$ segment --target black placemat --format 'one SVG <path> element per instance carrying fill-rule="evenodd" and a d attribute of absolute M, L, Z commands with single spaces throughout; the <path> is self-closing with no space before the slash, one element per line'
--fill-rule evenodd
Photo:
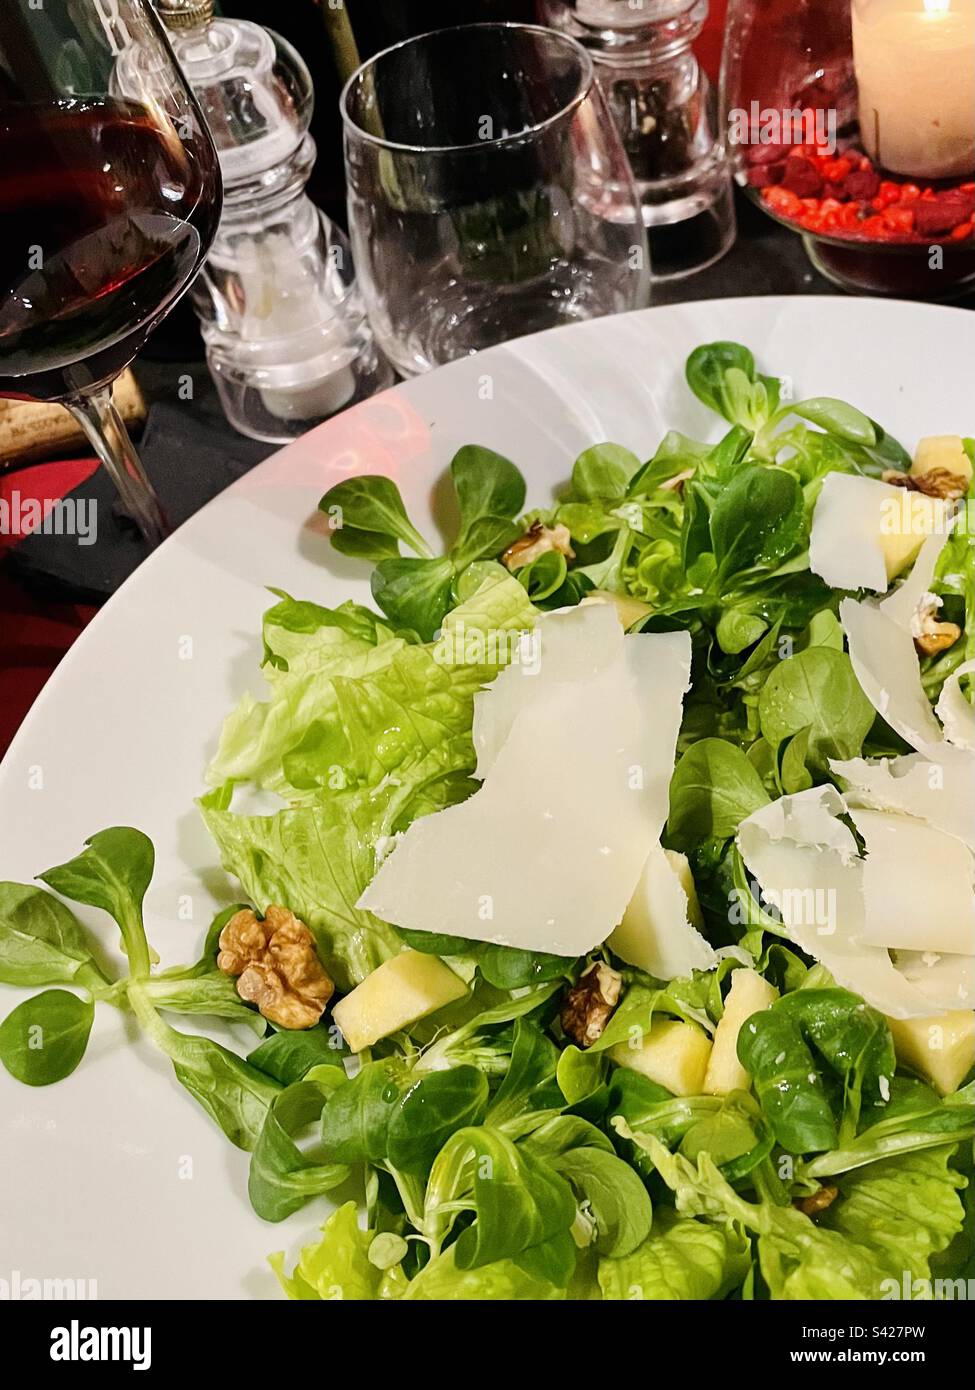
<path fill-rule="evenodd" d="M 140 456 L 174 529 L 241 475 L 275 451 L 276 446 L 253 441 L 234 432 L 219 418 L 188 403 L 178 406 L 161 401 L 151 407 L 139 447 Z M 101 467 L 71 495 L 74 499 L 96 504 L 97 538 L 93 544 L 81 545 L 73 537 L 35 532 L 10 550 L 8 561 L 11 572 L 36 592 L 74 602 L 100 602 L 116 590 L 146 556 L 147 549 L 131 521 L 120 513 L 115 490 L 107 473 Z"/>

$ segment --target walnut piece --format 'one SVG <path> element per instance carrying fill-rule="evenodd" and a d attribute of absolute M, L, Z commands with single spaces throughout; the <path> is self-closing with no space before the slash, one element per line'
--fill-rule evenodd
<path fill-rule="evenodd" d="M 961 629 L 956 623 L 939 621 L 936 616 L 942 605 L 942 600 L 935 594 L 928 592 L 921 597 L 911 618 L 911 632 L 917 652 L 922 656 L 934 656 L 954 645 L 961 636 Z"/>
<path fill-rule="evenodd" d="M 950 499 L 954 500 L 964 496 L 967 490 L 967 481 L 958 473 L 946 468 L 935 467 L 920 475 L 907 474 L 896 470 L 887 470 L 882 475 L 882 481 L 907 490 L 919 492 L 933 498 Z"/>
<path fill-rule="evenodd" d="M 838 1186 L 823 1185 L 816 1192 L 806 1197 L 796 1200 L 793 1204 L 796 1208 L 808 1216 L 812 1217 L 831 1206 L 838 1195 Z"/>
<path fill-rule="evenodd" d="M 502 561 L 509 570 L 513 572 L 531 563 L 542 554 L 551 551 L 558 551 L 567 558 L 574 558 L 575 553 L 571 546 L 571 537 L 568 528 L 561 523 L 551 529 L 540 522 L 535 522 L 526 534 L 513 543 L 502 555 Z"/>
<path fill-rule="evenodd" d="M 622 980 L 620 973 L 601 962 L 595 962 L 580 977 L 576 985 L 566 993 L 563 1003 L 560 1018 L 563 1032 L 581 1048 L 589 1047 L 599 1039 L 619 1002 Z"/>
<path fill-rule="evenodd" d="M 685 482 L 693 478 L 696 470 L 692 467 L 677 474 L 660 484 L 660 490 L 673 491 L 683 496 L 684 486 Z"/>
<path fill-rule="evenodd" d="M 305 1029 L 317 1023 L 334 991 L 334 984 L 317 957 L 314 940 L 308 928 L 285 907 L 270 905 L 262 920 L 249 908 L 235 913 L 221 930 L 217 962 L 219 969 L 237 978 L 237 991 L 241 998 L 256 1005 L 263 1016 L 286 1029 Z"/>

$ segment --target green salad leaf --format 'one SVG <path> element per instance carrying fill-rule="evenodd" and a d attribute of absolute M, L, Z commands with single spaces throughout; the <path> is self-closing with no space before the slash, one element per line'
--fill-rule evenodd
<path fill-rule="evenodd" d="M 32 885 L 5 882 L 0 884 L 0 982 L 15 985 L 76 984 L 96 989 L 109 983 L 94 958 L 85 932 L 70 910 L 55 897 Z"/>
<path fill-rule="evenodd" d="M 834 1149 L 842 1138 L 855 1135 L 864 1100 L 882 1101 L 896 1067 L 893 1044 L 885 1018 L 846 989 L 802 989 L 777 1000 L 770 1008 L 748 1020 L 738 1036 L 738 1056 L 754 1080 L 756 1092 L 779 1142 L 794 1154 Z M 836 1116 L 821 1068 L 822 1062 L 842 1083 L 839 1121 Z"/>
<path fill-rule="evenodd" d="M 296 1300 L 365 1301 L 388 1297 L 399 1297 L 405 1285 L 393 1272 L 383 1270 L 369 1261 L 369 1253 L 375 1233 L 359 1228 L 356 1202 L 348 1201 L 338 1208 L 326 1221 L 321 1239 L 304 1247 L 294 1270 L 290 1276 L 285 1273 L 283 1251 L 271 1256 L 270 1263 L 288 1296 Z"/>
<path fill-rule="evenodd" d="M 874 1164 L 839 1180 L 839 1196 L 816 1223 L 802 1212 L 767 1199 L 758 1204 L 747 1202 L 728 1184 L 707 1155 L 701 1155 L 695 1164 L 671 1153 L 656 1137 L 628 1135 L 645 1150 L 662 1178 L 674 1193 L 679 1214 L 707 1219 L 721 1227 L 736 1226 L 756 1236 L 761 1271 L 773 1299 L 878 1299 L 901 1287 L 904 1272 L 912 1279 L 930 1279 L 931 1257 L 946 1249 L 964 1221 L 964 1209 L 958 1193 L 967 1180 L 950 1167 L 951 1147 Z M 626 1134 L 625 1121 L 617 1125 Z"/>
<path fill-rule="evenodd" d="M 568 1182 L 546 1164 L 493 1128 L 483 1126 L 461 1129 L 442 1147 L 431 1170 L 424 1203 L 423 1226 L 439 1248 L 451 1227 L 459 1204 L 465 1197 L 475 1215 L 474 1223 L 462 1230 L 453 1247 L 458 1268 L 473 1269 L 511 1257 L 532 1275 L 564 1288 L 576 1265 L 565 1257 L 573 1248 L 569 1231 L 576 1215 L 576 1203 Z M 531 1250 L 536 1252 L 528 1264 L 522 1263 Z"/>
<path fill-rule="evenodd" d="M 298 1209 L 312 1197 L 339 1186 L 349 1177 L 350 1168 L 330 1160 L 327 1153 L 299 1147 L 296 1140 L 303 1131 L 319 1121 L 328 1091 L 328 1084 L 320 1081 L 300 1081 L 291 1084 L 276 1095 L 268 1107 L 258 1139 L 251 1155 L 248 1184 L 248 1193 L 253 1209 L 266 1221 L 280 1221 Z M 340 1068 L 334 1068 L 336 1080 L 343 1075 Z"/>
<path fill-rule="evenodd" d="M 18 1005 L 0 1024 L 0 1061 L 15 1079 L 32 1086 L 48 1085 L 63 1079 L 72 1073 L 80 1062 L 86 1049 L 94 1017 L 94 1004 L 65 990 L 49 989 Z"/>
<path fill-rule="evenodd" d="M 668 832 L 676 847 L 688 847 L 708 838 L 727 839 L 735 834 L 741 821 L 769 802 L 770 798 L 754 765 L 738 747 L 724 739 L 706 738 L 693 744 L 678 761 L 671 781 Z"/>
<path fill-rule="evenodd" d="M 820 772 L 828 772 L 830 759 L 844 760 L 860 757 L 864 742 L 876 718 L 876 713 L 857 681 L 848 655 L 826 646 L 811 646 L 778 664 L 770 673 L 762 691 L 759 703 L 759 717 L 763 736 L 774 750 L 784 742 L 802 734 L 804 742 L 803 762 L 808 761 Z"/>
<path fill-rule="evenodd" d="M 453 1245 L 432 1260 L 411 1281 L 402 1296 L 408 1301 L 559 1301 L 566 1298 L 566 1290 L 529 1271 L 511 1259 L 498 1260 L 472 1268 L 459 1267 L 457 1260 L 457 1246 Z"/>
<path fill-rule="evenodd" d="M 151 880 L 154 866 L 154 851 L 152 843 L 141 831 L 128 827 L 115 827 L 95 834 L 86 843 L 86 848 L 73 860 L 49 870 L 38 876 L 57 892 L 72 900 L 100 908 L 110 914 L 118 924 L 133 975 L 148 975 L 150 967 L 150 956 L 142 918 L 143 900 Z"/>
<path fill-rule="evenodd" d="M 742 1284 L 751 1266 L 749 1241 L 730 1226 L 724 1227 L 679 1215 L 665 1209 L 656 1217 L 652 1231 L 636 1249 L 628 1254 L 599 1260 L 598 1279 L 603 1298 L 610 1300 L 643 1301 L 707 1300 L 724 1298 Z"/>

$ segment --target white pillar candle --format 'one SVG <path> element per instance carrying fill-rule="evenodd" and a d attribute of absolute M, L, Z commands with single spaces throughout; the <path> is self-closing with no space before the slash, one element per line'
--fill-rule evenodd
<path fill-rule="evenodd" d="M 852 0 L 854 66 L 858 83 L 861 138 L 867 153 L 882 167 L 897 174 L 926 179 L 957 177 L 975 172 L 975 0 Z"/>

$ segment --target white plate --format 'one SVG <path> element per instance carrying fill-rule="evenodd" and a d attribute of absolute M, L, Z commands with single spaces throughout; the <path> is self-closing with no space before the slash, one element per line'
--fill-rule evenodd
<path fill-rule="evenodd" d="M 247 685 L 259 691 L 260 621 L 270 584 L 326 604 L 368 597 L 367 566 L 332 553 L 315 506 L 325 489 L 348 474 L 384 471 L 397 479 L 411 515 L 430 528 L 437 481 L 457 446 L 476 441 L 510 456 L 528 476 L 530 504 L 545 502 L 585 445 L 612 438 L 646 458 L 668 427 L 716 439 L 722 424 L 693 399 L 682 380 L 685 357 L 700 342 L 731 338 L 751 346 L 763 371 L 788 374 L 795 393 L 844 397 L 878 419 L 911 449 L 922 434 L 969 433 L 975 428 L 969 375 L 975 355 L 975 319 L 964 311 L 857 299 L 798 297 L 697 302 L 595 321 L 512 343 L 395 388 L 329 422 L 254 470 L 193 518 L 142 567 L 86 630 L 45 688 L 0 768 L 0 877 L 23 881 L 78 852 L 86 836 L 111 824 L 136 824 L 154 839 L 158 865 L 147 900 L 147 932 L 166 963 L 194 959 L 215 906 L 234 898 L 193 805 L 222 717 Z M 0 1073 L 0 1279 L 94 1280 L 99 1298 L 272 1296 L 277 1287 L 264 1256 L 308 1238 L 329 1208 L 323 1198 L 275 1229 L 251 1213 L 246 1196 L 247 1156 L 232 1148 L 173 1078 L 167 1061 L 141 1040 L 126 1042 L 123 1020 L 102 1006 L 87 1054 L 75 1075 L 50 1088 L 30 1090 Z M 17 991 L 0 988 L 0 1014 L 17 1002 Z M 89 924 L 106 934 L 107 918 L 81 910 Z"/>

